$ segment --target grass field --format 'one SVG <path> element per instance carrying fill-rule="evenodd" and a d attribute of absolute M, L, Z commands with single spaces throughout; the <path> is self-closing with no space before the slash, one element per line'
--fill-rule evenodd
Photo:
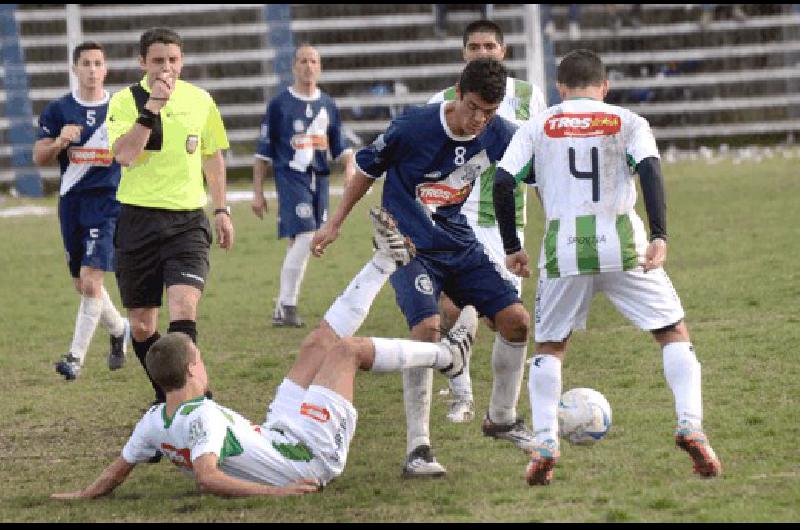
<path fill-rule="evenodd" d="M 107 336 L 99 329 L 79 380 L 67 383 L 53 371 L 53 363 L 69 346 L 78 299 L 69 282 L 55 216 L 0 219 L 0 294 L 0 398 L 0 521 L 241 521 L 260 522 L 327 521 L 679 522 L 800 521 L 800 270 L 798 264 L 800 181 L 796 160 L 774 159 L 757 164 L 686 162 L 666 165 L 670 242 L 667 268 L 685 306 L 688 322 L 703 370 L 706 429 L 723 464 L 724 476 L 710 481 L 693 477 L 688 457 L 672 445 L 674 409 L 661 369 L 661 354 L 652 339 L 621 318 L 604 298 L 595 299 L 587 332 L 577 333 L 564 366 L 564 389 L 585 385 L 603 391 L 613 407 L 614 423 L 608 438 L 591 448 L 564 445 L 552 486 L 533 489 L 523 483 L 527 457 L 513 447 L 481 436 L 478 420 L 462 426 L 446 422 L 445 378 L 435 377 L 431 427 L 435 453 L 449 473 L 441 480 L 404 481 L 400 475 L 405 449 L 405 426 L 400 375 L 359 374 L 355 402 L 360 416 L 346 471 L 321 494 L 296 498 L 221 499 L 196 493 L 194 484 L 167 462 L 136 467 L 129 480 L 107 499 L 69 503 L 51 501 L 48 494 L 85 486 L 116 456 L 153 393 L 133 354 L 123 370 L 112 373 L 106 369 Z M 258 221 L 243 202 L 232 211 L 238 237 L 233 252 L 213 251 L 211 278 L 200 306 L 199 335 L 217 401 L 261 422 L 267 404 L 293 359 L 307 330 L 274 330 L 269 323 L 285 246 L 275 238 L 274 207 L 265 221 Z M 379 193 L 372 193 L 353 212 L 339 240 L 323 259 L 310 262 L 300 301 L 302 315 L 313 325 L 371 253 L 367 207 L 379 201 Z M 404 336 L 408 333 L 389 286 L 380 295 L 360 335 Z M 490 333 L 482 326 L 472 366 L 477 412 L 483 415 L 491 388 Z M 536 257 L 542 225 L 540 208 L 531 200 L 527 248 Z M 55 206 L 54 198 L 38 201 L 7 200 L 0 208 L 23 204 Z M 536 281 L 525 282 L 525 305 L 531 308 Z M 519 409 L 529 423 L 527 390 L 524 386 Z M 112 276 L 105 283 L 118 301 Z"/>

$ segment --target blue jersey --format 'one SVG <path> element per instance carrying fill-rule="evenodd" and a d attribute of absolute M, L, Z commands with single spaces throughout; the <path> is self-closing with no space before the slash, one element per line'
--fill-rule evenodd
<path fill-rule="evenodd" d="M 446 125 L 444 112 L 446 103 L 413 108 L 392 122 L 386 131 L 369 146 L 357 151 L 356 162 L 360 170 L 367 175 L 378 178 L 386 171 L 382 204 L 397 220 L 400 231 L 411 238 L 418 250 L 451 251 L 467 248 L 476 242 L 475 235 L 460 210 L 472 190 L 473 183 L 491 164 L 500 160 L 515 131 L 515 125 L 496 115 L 478 136 L 456 137 Z"/>
<path fill-rule="evenodd" d="M 315 96 L 307 97 L 296 94 L 292 88 L 288 88 L 272 99 L 262 120 L 261 131 L 256 153 L 256 157 L 271 161 L 275 170 L 284 171 L 288 169 L 306 174 L 310 169 L 316 175 L 326 175 L 330 173 L 327 160 L 327 153 L 329 149 L 334 159 L 338 158 L 346 148 L 343 138 L 338 110 L 334 102 L 329 96 L 318 89 Z"/>
<path fill-rule="evenodd" d="M 89 103 L 81 101 L 73 92 L 53 101 L 46 106 L 39 118 L 38 139 L 58 137 L 61 130 L 65 125 L 78 125 L 82 127 L 80 139 L 59 153 L 58 158 L 61 174 L 60 195 L 83 190 L 103 188 L 116 189 L 120 183 L 121 172 L 119 164 L 114 160 L 109 144 L 105 121 L 108 107 L 109 97 L 107 92 L 102 101 Z"/>

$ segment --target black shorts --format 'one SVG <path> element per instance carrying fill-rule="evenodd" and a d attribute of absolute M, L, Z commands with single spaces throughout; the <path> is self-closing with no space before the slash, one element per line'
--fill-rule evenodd
<path fill-rule="evenodd" d="M 140 207 L 123 204 L 117 224 L 114 240 L 116 264 L 116 274 L 123 306 L 129 308 L 161 307 L 164 288 L 174 285 L 189 285 L 203 290 L 209 270 L 209 254 L 212 238 L 209 222 L 203 210 L 178 211 Z"/>

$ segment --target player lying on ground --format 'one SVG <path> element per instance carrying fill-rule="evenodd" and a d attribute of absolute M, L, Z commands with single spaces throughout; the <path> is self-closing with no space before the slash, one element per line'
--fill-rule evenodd
<path fill-rule="evenodd" d="M 468 362 L 478 321 L 476 310 L 468 305 L 447 337 L 437 343 L 418 342 L 409 340 L 353 337 L 339 340 L 333 348 L 304 348 L 278 389 L 262 426 L 254 425 L 237 413 L 203 396 L 208 388 L 208 377 L 199 351 L 187 334 L 177 332 L 161 337 L 149 350 L 146 361 L 152 377 L 166 392 L 166 403 L 152 406 L 138 424 L 119 457 L 88 487 L 73 492 L 52 494 L 55 499 L 95 498 L 107 494 L 123 482 L 137 463 L 146 462 L 159 451 L 164 453 L 181 469 L 193 475 L 201 490 L 225 496 L 272 495 L 296 495 L 315 491 L 342 473 L 356 425 L 357 414 L 352 404 L 356 371 L 390 372 L 413 367 L 437 368 L 450 378 L 459 375 Z"/>
<path fill-rule="evenodd" d="M 531 183 L 538 186 L 547 222 L 539 262 L 539 280 L 536 299 L 535 355 L 530 367 L 529 386 L 535 443 L 526 475 L 529 484 L 547 485 L 559 456 L 557 411 L 561 392 L 561 368 L 572 330 L 585 328 L 590 303 L 596 292 L 603 292 L 622 314 L 641 329 L 649 331 L 662 350 L 665 378 L 673 393 L 678 424 L 675 434 L 676 445 L 691 454 L 695 473 L 708 477 L 720 474 L 721 466 L 702 429 L 701 370 L 684 319 L 684 309 L 663 267 L 667 252 L 666 209 L 658 148 L 647 120 L 628 110 L 602 102 L 609 88 L 605 67 L 597 54 L 587 50 L 576 50 L 566 55 L 558 67 L 557 78 L 562 103 L 546 110 L 517 131 L 498 166 L 494 192 L 495 208 L 510 270 L 524 276 L 530 275 L 527 254 L 515 235 L 513 191 L 521 168 L 532 162 Z M 649 240 L 635 208 L 636 190 L 634 172 L 639 174 L 650 228 Z"/>

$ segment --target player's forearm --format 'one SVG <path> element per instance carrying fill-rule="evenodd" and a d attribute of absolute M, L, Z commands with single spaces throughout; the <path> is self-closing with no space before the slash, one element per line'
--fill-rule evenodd
<path fill-rule="evenodd" d="M 135 465 L 127 463 L 123 458 L 118 457 L 110 466 L 106 468 L 96 480 L 90 485 L 81 491 L 81 497 L 90 498 L 96 498 L 108 494 L 125 481 L 131 470 Z"/>
<path fill-rule="evenodd" d="M 214 208 L 224 208 L 226 203 L 226 173 L 224 159 L 220 150 L 208 157 L 203 157 L 203 169 L 211 196 Z"/>
<path fill-rule="evenodd" d="M 267 170 L 267 162 L 256 157 L 253 169 L 253 190 L 255 196 L 263 196 L 263 182 L 266 176 Z"/>
<path fill-rule="evenodd" d="M 39 166 L 49 165 L 54 163 L 59 153 L 68 146 L 68 142 L 66 143 L 60 138 L 45 138 L 36 141 L 33 148 L 32 158 L 35 164 Z"/>
<path fill-rule="evenodd" d="M 642 192 L 648 218 L 650 234 L 650 240 L 658 238 L 666 240 L 667 236 L 666 225 L 666 205 L 663 179 L 661 171 L 659 158 L 649 157 L 643 160 L 638 164 L 637 168 L 640 178 Z"/>
<path fill-rule="evenodd" d="M 340 228 L 354 206 L 367 192 L 375 180 L 358 171 L 344 189 L 343 197 L 330 221 L 331 225 Z"/>
<path fill-rule="evenodd" d="M 113 154 L 117 162 L 126 167 L 130 165 L 135 159 L 141 155 L 150 137 L 151 129 L 144 126 L 136 122 L 132 128 L 115 142 L 112 148 Z"/>
<path fill-rule="evenodd" d="M 240 497 L 257 496 L 280 495 L 284 494 L 283 489 L 278 487 L 257 483 L 239 479 L 225 475 L 223 472 L 219 471 L 197 479 L 198 485 L 202 491 L 224 497 Z"/>
<path fill-rule="evenodd" d="M 509 255 L 519 251 L 522 247 L 517 233 L 516 222 L 516 205 L 514 196 L 514 192 L 516 187 L 516 181 L 513 176 L 503 169 L 498 166 L 495 176 L 495 180 L 493 190 L 493 198 L 496 218 L 506 254 Z"/>

